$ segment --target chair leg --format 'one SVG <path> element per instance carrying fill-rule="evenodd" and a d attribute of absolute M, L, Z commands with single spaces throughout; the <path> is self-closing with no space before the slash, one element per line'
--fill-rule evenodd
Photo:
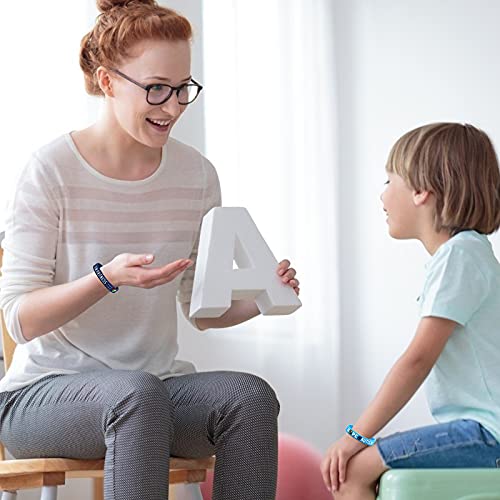
<path fill-rule="evenodd" d="M 102 478 L 94 478 L 93 481 L 93 494 L 92 499 L 95 500 L 104 500 L 104 479 Z"/>
<path fill-rule="evenodd" d="M 203 500 L 203 497 L 201 491 L 200 485 L 196 483 L 192 484 L 190 484 L 186 485 L 187 488 L 191 495 L 192 500 Z"/>
<path fill-rule="evenodd" d="M 176 485 L 175 492 L 175 500 L 203 500 L 199 484 L 195 483 L 189 483 L 185 484 L 180 484 Z"/>
<path fill-rule="evenodd" d="M 57 486 L 43 486 L 42 489 L 40 500 L 57 500 Z"/>
<path fill-rule="evenodd" d="M 2 493 L 1 500 L 16 500 L 17 498 L 17 491 L 3 491 Z"/>

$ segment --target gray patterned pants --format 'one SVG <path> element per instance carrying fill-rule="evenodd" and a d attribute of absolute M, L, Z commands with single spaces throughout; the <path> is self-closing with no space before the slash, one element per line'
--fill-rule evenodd
<path fill-rule="evenodd" d="M 61 457 L 87 459 L 105 458 L 105 500 L 164 500 L 168 498 L 168 456 L 201 457 L 216 454 L 213 500 L 273 500 L 275 496 L 277 469 L 277 420 L 279 405 L 274 392 L 266 382 L 253 375 L 235 372 L 205 372 L 161 380 L 156 376 L 140 371 L 107 370 L 73 375 L 52 375 L 18 391 L 0 393 L 0 440 L 15 458 Z"/>

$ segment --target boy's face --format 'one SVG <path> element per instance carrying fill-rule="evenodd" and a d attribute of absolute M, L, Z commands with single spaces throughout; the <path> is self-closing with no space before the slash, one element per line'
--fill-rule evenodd
<path fill-rule="evenodd" d="M 415 203 L 415 192 L 409 187 L 406 184 L 402 177 L 394 173 L 388 173 L 388 180 L 386 183 L 386 187 L 380 198 L 383 204 L 383 208 L 387 215 L 387 221 L 391 237 L 398 239 L 408 239 L 417 237 L 417 206 Z"/>

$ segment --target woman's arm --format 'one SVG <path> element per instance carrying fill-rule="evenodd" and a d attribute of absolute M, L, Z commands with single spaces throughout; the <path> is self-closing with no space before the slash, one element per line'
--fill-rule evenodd
<path fill-rule="evenodd" d="M 424 317 L 420 322 L 413 340 L 407 349 L 391 369 L 375 397 L 354 425 L 354 429 L 360 434 L 370 437 L 377 433 L 402 409 L 415 393 L 426 378 L 442 351 L 448 339 L 458 324 L 448 319 L 433 317 Z"/>
<path fill-rule="evenodd" d="M 211 328 L 224 328 L 237 325 L 259 315 L 260 311 L 254 301 L 242 300 L 237 301 L 232 301 L 231 306 L 222 316 L 215 318 L 203 318 L 195 319 L 198 329 L 203 330 Z M 299 281 L 296 277 L 296 273 L 295 269 L 289 267 L 291 262 L 286 258 L 278 264 L 277 273 L 280 277 L 283 283 L 292 287 L 298 296 L 300 292 Z"/>
<path fill-rule="evenodd" d="M 52 331 L 69 322 L 81 314 L 109 293 L 94 272 L 69 283 L 38 289 L 28 293 L 23 298 L 19 305 L 18 316 L 23 336 L 27 342 Z M 106 277 L 107 269 L 104 265 L 101 269 Z"/>
<path fill-rule="evenodd" d="M 58 182 L 52 168 L 41 161 L 36 153 L 30 159 L 24 169 L 20 172 L 6 216 L 5 239 L 2 243 L 4 250 L 2 266 L 2 282 L 0 292 L 0 306 L 3 310 L 7 327 L 10 334 L 17 343 L 24 343 L 46 333 L 72 319 L 106 294 L 107 290 L 99 282 L 97 276 L 90 275 L 68 284 L 53 286 L 55 272 L 58 238 L 60 231 L 61 207 L 58 195 Z"/>
<path fill-rule="evenodd" d="M 23 337 L 28 341 L 52 331 L 72 320 L 81 314 L 109 293 L 107 289 L 100 281 L 95 273 L 91 273 L 83 277 L 68 283 L 38 289 L 28 293 L 22 298 L 19 307 L 18 315 Z M 193 263 L 187 259 L 182 259 L 172 262 L 160 267 L 143 267 L 152 263 L 154 259 L 148 259 L 145 254 L 131 254 L 125 253 L 117 256 L 108 263 L 102 266 L 101 270 L 106 278 L 115 286 L 133 286 L 148 289 L 165 284 L 173 280 Z"/>
<path fill-rule="evenodd" d="M 238 301 L 232 301 L 231 307 L 221 316 L 216 318 L 201 318 L 195 319 L 197 325 L 200 330 L 204 330 L 212 328 L 224 328 L 234 326 L 244 322 L 260 314 L 260 312 L 254 301 L 240 300 Z"/>

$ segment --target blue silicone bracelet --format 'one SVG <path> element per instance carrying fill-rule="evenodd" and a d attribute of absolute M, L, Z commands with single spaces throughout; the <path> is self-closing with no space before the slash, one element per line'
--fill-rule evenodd
<path fill-rule="evenodd" d="M 353 425 L 351 424 L 346 427 L 346 433 L 350 435 L 350 436 L 366 445 L 371 446 L 376 442 L 376 438 L 367 438 L 361 435 L 355 431 L 353 429 Z"/>
<path fill-rule="evenodd" d="M 107 289 L 112 293 L 116 293 L 119 289 L 120 288 L 116 287 L 109 282 L 104 275 L 100 269 L 103 265 L 101 263 L 98 263 L 94 264 L 93 269 L 100 280 Z"/>

